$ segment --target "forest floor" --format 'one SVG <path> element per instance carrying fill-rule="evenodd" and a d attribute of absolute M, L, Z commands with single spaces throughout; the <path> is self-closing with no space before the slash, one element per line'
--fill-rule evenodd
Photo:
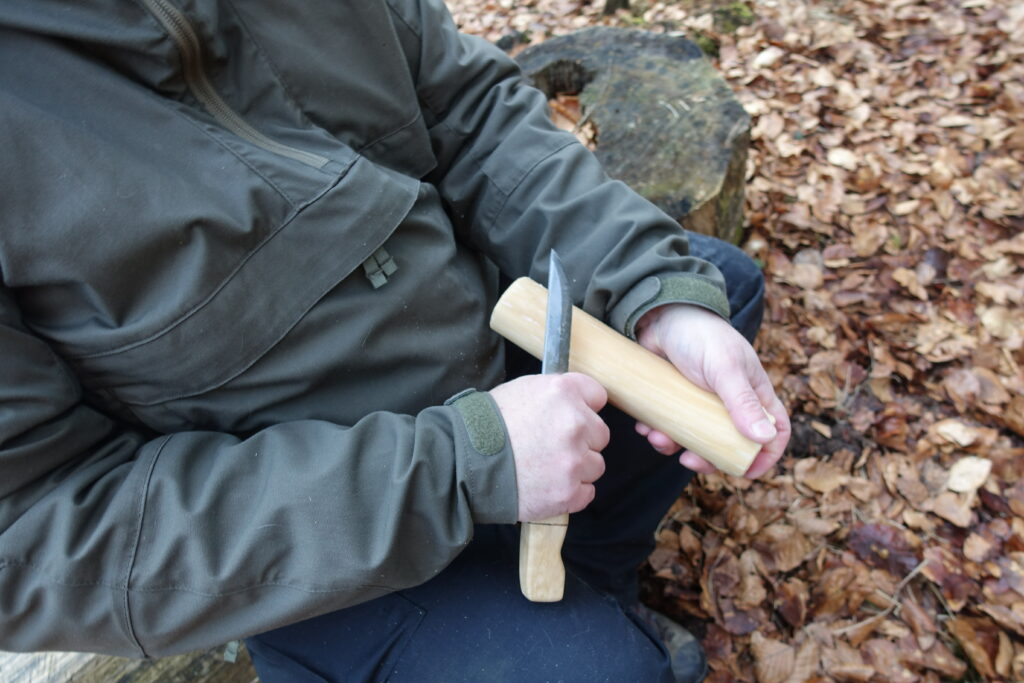
<path fill-rule="evenodd" d="M 753 120 L 748 170 L 745 250 L 765 266 L 768 307 L 757 350 L 794 419 L 794 436 L 787 457 L 758 482 L 718 475 L 699 477 L 665 521 L 645 575 L 645 599 L 698 630 L 711 660 L 711 681 L 855 681 L 1024 680 L 1024 174 L 1024 4 L 1008 0 L 754 0 L 750 3 L 633 1 L 632 8 L 605 17 L 600 0 L 447 0 L 458 24 L 468 33 L 531 44 L 595 24 L 684 33 L 700 41 Z"/>

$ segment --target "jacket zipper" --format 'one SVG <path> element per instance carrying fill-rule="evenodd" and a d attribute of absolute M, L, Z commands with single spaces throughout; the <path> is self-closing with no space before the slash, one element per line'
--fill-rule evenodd
<path fill-rule="evenodd" d="M 194 28 L 186 16 L 166 0 L 142 0 L 148 9 L 163 26 L 177 45 L 180 53 L 185 80 L 192 94 L 223 127 L 236 135 L 265 150 L 310 166 L 319 170 L 330 162 L 328 158 L 283 144 L 271 139 L 254 128 L 223 100 L 209 80 L 203 68 L 201 45 Z"/>

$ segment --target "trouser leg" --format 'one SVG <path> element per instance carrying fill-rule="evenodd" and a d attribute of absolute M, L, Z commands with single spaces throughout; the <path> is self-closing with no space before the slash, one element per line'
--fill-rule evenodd
<path fill-rule="evenodd" d="M 442 574 L 420 586 L 246 640 L 262 683 L 281 683 L 285 681 L 389 681 L 393 683 L 562 681 L 570 683 L 641 681 L 655 683 L 673 680 L 665 649 L 655 635 L 615 601 L 572 575 L 568 576 L 564 600 L 558 603 L 530 603 L 519 593 L 516 544 L 512 527 L 480 526 L 471 545 Z"/>

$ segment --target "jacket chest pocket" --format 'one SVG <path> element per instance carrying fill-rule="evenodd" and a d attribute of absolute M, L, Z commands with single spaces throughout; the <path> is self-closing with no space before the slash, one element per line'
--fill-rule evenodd
<path fill-rule="evenodd" d="M 393 232 L 415 202 L 419 182 L 360 158 L 336 185 L 296 213 L 249 254 L 222 282 L 204 282 L 210 293 L 207 298 L 154 335 L 108 351 L 68 354 L 86 387 L 101 389 L 127 405 L 146 406 L 207 391 L 237 376 L 274 346 L 320 298 L 374 255 Z M 183 271 L 179 276 L 186 286 L 198 278 L 197 271 Z M 217 253 L 207 253 L 206 258 L 217 260 Z"/>

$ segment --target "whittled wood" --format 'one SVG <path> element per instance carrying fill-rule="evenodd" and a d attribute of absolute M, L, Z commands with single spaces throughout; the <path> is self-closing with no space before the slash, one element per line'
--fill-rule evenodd
<path fill-rule="evenodd" d="M 609 402 L 634 418 L 664 433 L 680 444 L 701 456 L 726 473 L 740 476 L 748 470 L 761 446 L 738 432 L 721 400 L 714 394 L 698 387 L 688 380 L 670 363 L 574 306 L 571 335 L 569 370 L 589 375 L 604 386 L 609 396 Z M 519 278 L 509 287 L 496 304 L 490 322 L 491 328 L 539 359 L 542 355 L 547 292 L 543 286 L 527 278 Z"/>
<path fill-rule="evenodd" d="M 521 589 L 525 597 L 534 602 L 556 602 L 561 600 L 564 592 L 565 572 L 561 551 L 567 531 L 568 514 L 561 514 L 536 522 L 524 522 L 521 526 L 519 568 Z"/>

